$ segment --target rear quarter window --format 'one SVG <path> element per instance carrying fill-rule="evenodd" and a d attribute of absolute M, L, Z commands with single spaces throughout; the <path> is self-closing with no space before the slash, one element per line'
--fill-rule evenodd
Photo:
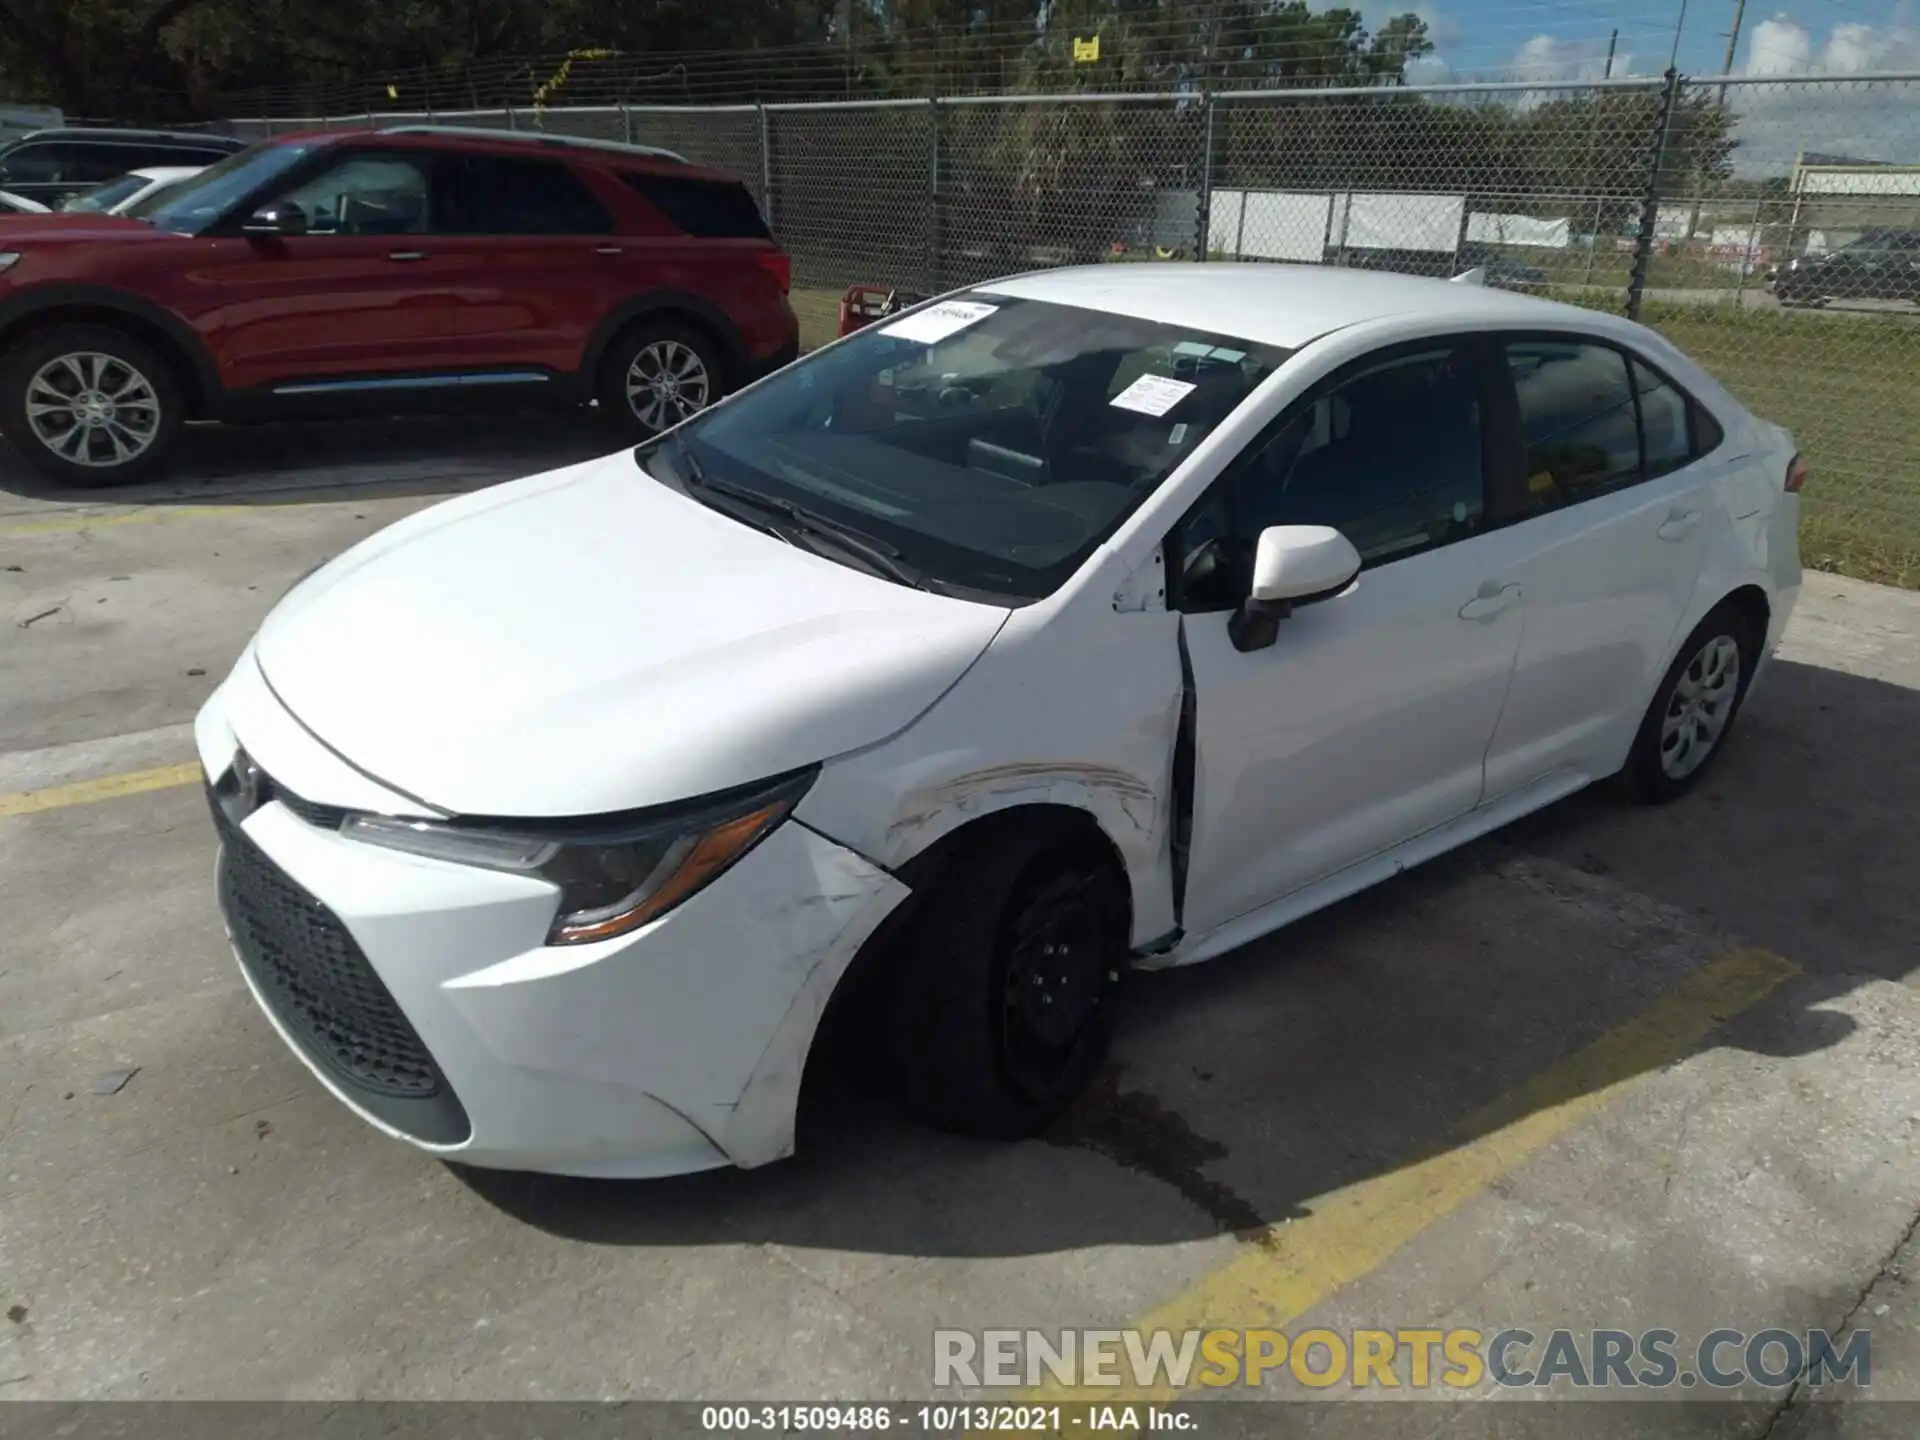
<path fill-rule="evenodd" d="M 755 200 L 743 184 L 735 182 L 625 172 L 621 179 L 664 215 L 677 228 L 692 237 L 718 239 L 772 239 L 771 234 Z"/>

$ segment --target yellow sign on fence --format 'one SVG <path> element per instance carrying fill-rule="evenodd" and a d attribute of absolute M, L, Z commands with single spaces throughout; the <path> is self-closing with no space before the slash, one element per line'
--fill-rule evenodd
<path fill-rule="evenodd" d="M 1100 57 L 1100 37 L 1096 35 L 1090 38 L 1074 37 L 1073 42 L 1073 59 L 1075 63 L 1084 63 L 1097 62 Z"/>

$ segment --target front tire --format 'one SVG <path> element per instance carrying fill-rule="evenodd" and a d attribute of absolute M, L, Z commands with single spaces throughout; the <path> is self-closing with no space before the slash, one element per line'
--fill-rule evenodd
<path fill-rule="evenodd" d="M 1049 1125 L 1085 1087 L 1106 1056 L 1122 969 L 1128 961 L 1130 899 L 1124 878 L 1098 838 L 1052 822 L 999 825 L 955 861 L 904 938 L 887 1008 L 894 1057 L 912 1105 L 936 1127 L 1000 1140 L 1030 1137 Z"/>
<path fill-rule="evenodd" d="M 172 365 L 143 342 L 106 326 L 62 325 L 29 336 L 0 363 L 0 425 L 28 463 L 48 475 L 68 483 L 92 485 L 127 483 L 157 470 L 176 439 L 184 419 L 182 390 Z"/>
<path fill-rule="evenodd" d="M 1753 675 L 1763 640 L 1747 616 L 1725 603 L 1709 614 L 1685 640 L 1657 690 L 1637 735 L 1624 774 L 1642 801 L 1659 805 L 1678 798 L 1694 788 L 1724 748 Z"/>
<path fill-rule="evenodd" d="M 605 359 L 597 395 L 602 412 L 634 439 L 646 439 L 673 427 L 718 400 L 725 392 L 725 375 L 718 348 L 709 337 L 684 325 L 663 321 L 642 321 L 615 340 Z"/>

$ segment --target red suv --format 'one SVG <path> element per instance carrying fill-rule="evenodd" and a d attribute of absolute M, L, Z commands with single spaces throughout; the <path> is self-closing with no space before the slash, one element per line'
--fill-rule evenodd
<path fill-rule="evenodd" d="M 526 134 L 419 126 L 385 131 L 292 135 L 237 153 L 122 217 L 64 213 L 0 217 L 0 427 L 36 467 L 68 481 L 118 482 L 154 468 L 187 419 L 233 421 L 480 405 L 579 404 L 592 400 L 634 434 L 654 434 L 796 356 L 799 330 L 787 297 L 791 270 L 750 193 L 738 181 L 644 147 Z"/>

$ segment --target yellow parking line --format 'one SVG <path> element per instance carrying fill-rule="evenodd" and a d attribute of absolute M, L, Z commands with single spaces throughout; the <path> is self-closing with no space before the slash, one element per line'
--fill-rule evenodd
<path fill-rule="evenodd" d="M 1138 1321 L 1138 1331 L 1281 1328 L 1376 1268 L 1416 1236 L 1618 1096 L 1641 1076 L 1684 1059 L 1725 1020 L 1757 1004 L 1799 969 L 1781 957 L 1759 950 L 1738 950 L 1706 963 L 1639 1014 L 1458 1124 L 1444 1141 L 1399 1167 L 1322 1198 L 1310 1215 L 1242 1237 L 1252 1242 L 1232 1259 Z M 1049 1385 L 1037 1397 L 1149 1402 L 1174 1398 L 1171 1386 L 1142 1389 Z"/>
<path fill-rule="evenodd" d="M 179 516 L 217 516 L 243 513 L 255 507 L 243 506 L 157 506 L 147 509 L 101 514 L 69 514 L 57 519 L 0 528 L 0 538 L 39 534 L 89 530 L 105 526 L 138 523 Z"/>
<path fill-rule="evenodd" d="M 145 792 L 194 784 L 201 779 L 202 769 L 196 762 L 111 775 L 37 790 L 0 795 L 0 818 L 102 801 Z"/>

